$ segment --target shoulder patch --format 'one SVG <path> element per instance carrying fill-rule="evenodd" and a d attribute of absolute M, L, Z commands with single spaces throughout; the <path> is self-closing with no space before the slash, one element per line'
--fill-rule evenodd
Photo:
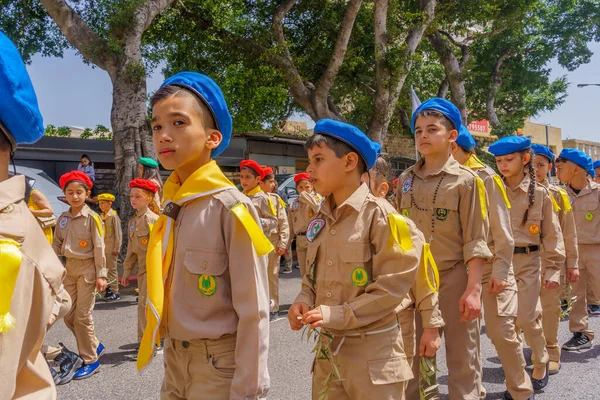
<path fill-rule="evenodd" d="M 238 200 L 235 193 L 240 193 L 236 190 L 234 194 L 234 190 L 224 190 L 215 194 L 213 197 L 218 200 L 224 205 L 227 210 L 231 210 L 235 206 L 238 204 L 243 197 L 241 195 Z"/>

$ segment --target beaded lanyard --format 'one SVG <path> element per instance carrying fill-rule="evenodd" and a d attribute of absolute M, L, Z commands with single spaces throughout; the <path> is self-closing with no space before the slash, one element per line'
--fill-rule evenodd
<path fill-rule="evenodd" d="M 434 207 L 436 203 L 437 194 L 443 180 L 447 173 L 443 173 L 438 182 L 434 192 L 433 201 L 433 205 L 431 209 L 431 231 L 429 243 L 433 241 L 435 226 L 435 212 L 436 208 Z M 414 183 L 416 176 L 414 172 L 412 172 L 411 176 L 413 183 L 410 189 L 411 203 L 417 210 L 422 211 L 428 211 L 428 209 L 419 207 L 415 201 L 413 192 L 412 188 L 414 187 Z"/>

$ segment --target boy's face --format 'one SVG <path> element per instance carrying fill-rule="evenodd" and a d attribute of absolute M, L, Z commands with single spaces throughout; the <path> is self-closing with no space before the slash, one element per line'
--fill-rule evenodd
<path fill-rule="evenodd" d="M 297 183 L 296 188 L 299 194 L 305 192 L 311 193 L 313 189 L 312 184 L 309 180 L 305 179 L 301 180 Z"/>
<path fill-rule="evenodd" d="M 133 208 L 137 210 L 147 207 L 150 203 L 151 200 L 146 193 L 144 193 L 143 189 L 139 188 L 131 188 L 130 193 L 130 202 Z"/>
<path fill-rule="evenodd" d="M 322 195 L 326 197 L 344 184 L 347 179 L 346 173 L 357 167 L 358 158 L 352 166 L 348 164 L 353 162 L 347 158 L 353 154 L 357 157 L 357 153 L 350 153 L 340 158 L 335 154 L 335 152 L 324 144 L 308 149 L 309 164 L 306 171 L 309 173 L 315 189 Z"/>
<path fill-rule="evenodd" d="M 99 206 L 102 211 L 102 212 L 107 213 L 109 212 L 112 206 L 112 202 L 104 200 L 100 200 L 99 202 Z"/>
<path fill-rule="evenodd" d="M 80 162 L 83 167 L 84 165 L 84 167 L 90 164 L 90 160 L 87 158 L 83 157 Z"/>
<path fill-rule="evenodd" d="M 260 177 L 256 176 L 254 176 L 251 172 L 246 169 L 242 169 L 240 173 L 240 183 L 245 192 L 248 192 L 256 187 L 260 182 Z"/>
<path fill-rule="evenodd" d="M 90 191 L 84 186 L 78 182 L 71 182 L 66 186 L 64 191 L 67 201 L 71 207 L 75 207 L 75 208 L 83 206 L 85 203 L 86 198 L 90 195 Z"/>
<path fill-rule="evenodd" d="M 195 98 L 191 96 L 172 96 L 164 99 L 155 104 L 152 111 L 153 118 L 151 123 L 153 134 L 153 143 L 160 162 L 167 170 L 184 170 L 190 174 L 209 161 L 211 156 L 211 151 L 221 143 L 222 137 L 220 132 L 213 129 L 205 130 L 200 106 Z"/>
<path fill-rule="evenodd" d="M 596 177 L 595 176 L 594 180 L 596 183 L 600 183 L 600 167 L 599 167 L 595 169 Z"/>
<path fill-rule="evenodd" d="M 564 184 L 569 184 L 577 174 L 579 170 L 581 170 L 578 166 L 570 161 L 559 159 L 561 160 L 556 162 L 556 173 L 559 180 Z"/>
<path fill-rule="evenodd" d="M 260 181 L 260 185 L 263 192 L 268 193 L 273 193 L 275 190 L 275 181 L 274 177 L 269 179 Z"/>
<path fill-rule="evenodd" d="M 518 153 L 512 153 L 506 155 L 495 157 L 498 169 L 504 177 L 510 178 L 511 177 L 515 177 L 523 174 L 523 167 L 528 163 L 530 158 L 530 154 L 526 154 L 522 156 Z"/>
<path fill-rule="evenodd" d="M 542 182 L 546 180 L 551 169 L 552 165 L 549 160 L 549 159 L 544 156 L 540 155 L 535 155 L 533 161 L 533 166 L 536 174 L 536 178 L 538 182 Z"/>
<path fill-rule="evenodd" d="M 415 139 L 417 143 L 417 148 L 420 153 L 425 156 L 442 152 L 449 152 L 450 150 L 449 145 L 456 140 L 457 132 L 455 129 L 449 130 L 442 124 L 440 118 L 432 116 L 419 116 L 415 122 Z"/>

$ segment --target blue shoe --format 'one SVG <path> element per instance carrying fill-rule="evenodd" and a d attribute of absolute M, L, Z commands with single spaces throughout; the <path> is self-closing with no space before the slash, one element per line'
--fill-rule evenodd
<path fill-rule="evenodd" d="M 600 305 L 592 304 L 593 305 L 588 305 L 588 314 L 591 315 L 600 315 Z"/>
<path fill-rule="evenodd" d="M 91 364 L 86 364 L 81 367 L 75 374 L 73 378 L 74 379 L 76 380 L 83 379 L 87 378 L 98 372 L 100 365 L 99 361 L 97 361 Z"/>
<path fill-rule="evenodd" d="M 100 342 L 97 348 L 96 353 L 99 359 L 102 356 L 105 351 L 105 348 L 103 344 L 101 343 Z"/>

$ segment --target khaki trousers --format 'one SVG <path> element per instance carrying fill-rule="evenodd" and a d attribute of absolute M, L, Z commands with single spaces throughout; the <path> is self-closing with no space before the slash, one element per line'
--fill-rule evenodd
<path fill-rule="evenodd" d="M 569 321 L 569 328 L 572 333 L 581 332 L 593 340 L 594 336 L 594 332 L 589 329 L 588 322 L 588 314 L 587 310 L 588 300 L 586 296 L 589 292 L 588 288 L 591 288 L 592 292 L 596 293 L 600 293 L 600 245 L 585 245 L 583 244 L 578 246 L 579 254 L 579 270 L 580 274 L 578 283 L 572 284 L 572 293 L 576 298 L 573 303 Z"/>
<path fill-rule="evenodd" d="M 70 310 L 64 318 L 65 325 L 74 333 L 77 342 L 78 352 L 85 364 L 90 364 L 96 362 L 98 358 L 96 354 L 96 350 L 99 343 L 95 335 L 94 324 L 92 313 L 95 305 L 95 288 L 96 272 L 93 258 L 84 260 L 67 258 L 66 269 L 67 273 L 63 282 L 64 287 L 72 299 L 72 306 Z"/>
<path fill-rule="evenodd" d="M 306 256 L 307 252 L 308 242 L 305 235 L 296 235 L 296 250 L 300 271 L 302 278 L 307 273 L 309 269 L 306 265 Z"/>
<path fill-rule="evenodd" d="M 407 358 L 404 353 L 401 330 L 397 327 L 389 331 L 377 334 L 354 337 L 345 337 L 337 355 L 333 356 L 333 360 L 338 368 L 342 379 L 341 381 L 334 379 L 329 382 L 329 400 L 405 400 L 404 394 L 407 381 L 413 377 Z M 324 387 L 323 382 L 333 370 L 329 361 L 325 360 L 315 359 L 313 369 L 312 400 L 318 400 Z M 338 347 L 343 337 L 335 337 L 329 345 L 333 353 Z"/>
<path fill-rule="evenodd" d="M 560 306 L 562 293 L 561 287 L 551 290 L 545 289 L 542 285 L 540 296 L 542 311 L 542 325 L 544 336 L 546 340 L 546 347 L 550 361 L 560 362 L 561 351 L 558 340 L 558 335 L 561 310 Z M 546 269 L 543 268 L 542 277 Z M 561 271 L 561 276 L 563 276 L 565 272 Z M 562 267 L 566 270 L 566 265 Z"/>
<path fill-rule="evenodd" d="M 491 278 L 492 263 L 485 263 L 482 283 L 482 298 L 486 333 L 495 348 L 505 374 L 507 389 L 515 400 L 526 400 L 534 393 L 531 381 L 525 369 L 526 365 L 522 344 L 518 337 L 515 324 L 518 312 L 518 303 L 517 286 L 513 271 L 509 272 L 509 286 L 497 295 L 490 295 L 487 291 L 487 286 Z"/>
<path fill-rule="evenodd" d="M 119 292 L 119 287 L 117 267 L 118 255 L 113 255 L 114 243 L 112 240 L 108 240 L 105 244 L 106 248 L 105 253 L 107 272 L 107 282 L 112 282 L 108 286 L 112 292 L 118 294 Z"/>
<path fill-rule="evenodd" d="M 146 320 L 145 307 L 147 300 L 147 291 L 146 272 L 137 275 L 137 281 L 139 294 L 137 306 L 138 321 L 137 326 L 137 337 L 138 343 L 141 343 L 142 336 L 146 326 Z"/>
<path fill-rule="evenodd" d="M 47 361 L 51 361 L 53 360 L 61 353 L 62 349 L 61 347 L 56 347 L 43 344 L 40 351 L 44 356 Z"/>
<path fill-rule="evenodd" d="M 161 400 L 217 400 L 230 398 L 230 390 L 235 371 L 235 356 L 236 334 L 230 334 L 215 340 L 203 339 L 198 339 L 190 341 L 182 341 L 166 338 L 164 342 L 164 363 L 165 371 L 163 383 L 161 389 Z"/>
<path fill-rule="evenodd" d="M 268 256 L 268 272 L 269 294 L 270 299 L 272 306 L 270 311 L 273 312 L 279 311 L 279 280 L 280 260 L 280 256 L 276 256 L 276 250 L 273 250 Z"/>
<path fill-rule="evenodd" d="M 516 324 L 520 337 L 520 331 L 524 332 L 525 340 L 532 350 L 532 360 L 535 366 L 544 367 L 549 359 L 548 353 L 546 349 L 546 342 L 542 326 L 542 309 L 540 300 L 541 280 L 541 263 L 540 252 L 536 251 L 529 254 L 515 254 L 513 258 L 513 265 L 518 288 L 518 312 Z"/>

